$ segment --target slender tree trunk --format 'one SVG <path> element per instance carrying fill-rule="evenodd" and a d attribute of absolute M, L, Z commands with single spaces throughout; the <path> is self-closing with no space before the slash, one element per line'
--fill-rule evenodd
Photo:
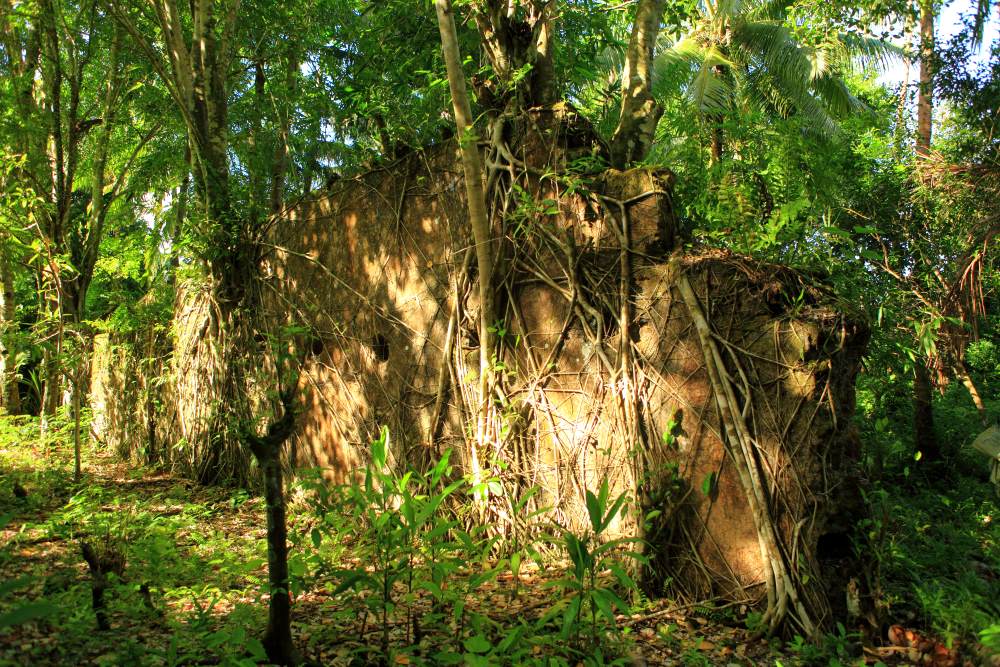
<path fill-rule="evenodd" d="M 494 322 L 493 263 L 489 223 L 484 191 L 482 165 L 472 124 L 472 114 L 466 90 L 465 76 L 462 70 L 454 18 L 450 0 L 435 0 L 436 9 L 444 57 L 446 65 L 461 152 L 471 225 L 476 251 L 479 274 L 479 289 L 481 305 L 480 333 L 480 408 L 478 440 L 481 446 L 485 438 L 494 351 L 493 335 L 490 329 Z"/>
<path fill-rule="evenodd" d="M 171 237 L 170 272 L 170 280 L 173 281 L 180 262 L 178 247 L 183 234 L 189 196 L 191 178 L 192 158 L 190 143 L 186 141 L 184 159 L 185 171 L 184 176 L 178 190 L 178 199 L 176 204 L 174 225 Z"/>
<path fill-rule="evenodd" d="M 292 641 L 290 626 L 291 605 L 289 592 L 287 534 L 282 472 L 279 456 L 275 452 L 260 461 L 263 470 L 267 511 L 267 530 L 270 595 L 268 624 L 263 644 L 271 661 L 281 665 L 294 664 L 298 662 Z"/>
<path fill-rule="evenodd" d="M 86 300 L 99 252 L 108 205 L 104 195 L 107 182 L 107 166 L 112 136 L 115 124 L 114 119 L 121 82 L 119 70 L 119 54 L 123 31 L 116 25 L 109 52 L 101 122 L 92 159 L 90 212 L 84 232 L 82 247 L 78 255 L 73 258 L 78 273 L 66 285 L 70 294 L 64 301 L 69 303 L 77 321 L 86 320 Z"/>
<path fill-rule="evenodd" d="M 724 119 L 721 114 L 711 116 L 712 129 L 711 132 L 711 164 L 717 164 L 723 159 L 724 150 L 725 132 L 723 126 Z"/>
<path fill-rule="evenodd" d="M 73 373 L 72 392 L 72 414 L 74 422 L 74 482 L 79 483 L 82 477 L 81 427 L 80 397 L 81 389 L 81 374 L 79 369 L 74 369 Z M 77 363 L 83 363 L 82 358 Z"/>
<path fill-rule="evenodd" d="M 144 387 L 144 394 L 146 425 L 146 460 L 149 465 L 155 465 L 160 463 L 160 459 L 157 434 L 156 405 L 155 396 L 152 383 L 147 380 L 143 383 Z M 151 361 L 156 359 L 156 345 L 157 335 L 154 328 L 150 328 L 147 335 L 145 358 Z"/>
<path fill-rule="evenodd" d="M 17 378 L 17 352 L 16 347 L 12 342 L 12 335 L 17 329 L 14 287 L 14 278 L 9 261 L 6 256 L 0 256 L 0 282 L 2 282 L 0 313 L 1 323 L 0 330 L 3 336 L 0 364 L 2 363 L 2 377 L 0 377 L 0 389 L 3 395 L 3 403 L 9 415 L 20 414 L 22 410 L 20 398 L 19 385 Z"/>
<path fill-rule="evenodd" d="M 933 0 L 920 0 L 920 80 L 917 104 L 917 130 L 916 151 L 918 155 L 925 156 L 929 153 L 932 133 L 933 89 L 933 60 L 935 44 L 934 29 L 934 11 Z"/>
<path fill-rule="evenodd" d="M 941 450 L 935 434 L 932 404 L 932 389 L 930 373 L 924 364 L 918 359 L 915 366 L 913 403 L 914 415 L 915 446 L 925 460 L 933 461 L 941 459 Z"/>
<path fill-rule="evenodd" d="M 915 149 L 918 156 L 925 156 L 929 153 L 931 141 L 933 92 L 932 75 L 932 61 L 934 49 L 934 21 L 933 0 L 921 0 L 920 5 L 920 80 L 917 105 L 918 125 Z M 934 429 L 931 377 L 922 360 L 918 359 L 916 363 L 913 390 L 915 446 L 927 460 L 936 460 L 941 458 L 941 453 Z"/>
<path fill-rule="evenodd" d="M 279 133 L 276 139 L 275 150 L 271 165 L 270 203 L 269 208 L 272 215 L 280 213 L 284 205 L 287 173 L 289 161 L 288 141 L 290 130 L 290 116 L 286 107 L 282 106 L 279 109 Z M 294 98 L 299 65 L 297 56 L 293 53 L 289 53 L 286 71 L 285 90 L 287 95 Z"/>
<path fill-rule="evenodd" d="M 268 623 L 263 642 L 269 661 L 279 665 L 298 665 L 301 659 L 294 646 L 290 629 L 291 611 L 288 564 L 287 530 L 280 450 L 294 428 L 294 417 L 292 393 L 290 389 L 282 393 L 281 400 L 284 412 L 281 418 L 269 427 L 267 435 L 263 437 L 249 435 L 248 443 L 262 470 L 264 479 L 267 525 L 268 569 L 270 594 Z"/>
<path fill-rule="evenodd" d="M 611 141 L 611 153 L 612 165 L 620 169 L 645 158 L 652 146 L 657 125 L 663 111 L 653 98 L 651 87 L 654 50 L 662 19 L 664 0 L 639 0 L 629 44 L 622 79 L 623 88 L 622 105 L 618 124 Z"/>
<path fill-rule="evenodd" d="M 64 317 L 59 298 L 55 293 L 61 290 L 56 279 L 56 284 L 49 285 L 45 299 L 47 305 L 45 316 L 49 321 L 47 333 L 50 341 L 43 351 L 43 358 L 42 367 L 44 374 L 44 386 L 41 409 L 41 424 L 43 432 L 47 430 L 48 419 L 54 416 L 60 404 L 62 387 L 63 374 L 60 361 L 62 350 Z"/>

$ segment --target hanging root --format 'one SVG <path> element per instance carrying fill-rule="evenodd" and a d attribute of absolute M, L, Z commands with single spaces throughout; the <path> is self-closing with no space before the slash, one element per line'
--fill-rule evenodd
<path fill-rule="evenodd" d="M 713 390 L 723 428 L 726 449 L 736 468 L 749 505 L 758 537 L 762 557 L 769 566 L 766 577 L 768 605 L 761 625 L 773 633 L 785 620 L 794 620 L 809 637 L 817 634 L 817 628 L 799 595 L 798 582 L 789 565 L 772 520 L 767 489 L 764 485 L 760 461 L 761 451 L 748 428 L 742 412 L 738 408 L 734 390 L 708 322 L 686 275 L 681 274 L 677 286 L 692 318 L 705 359 L 705 365 Z"/>

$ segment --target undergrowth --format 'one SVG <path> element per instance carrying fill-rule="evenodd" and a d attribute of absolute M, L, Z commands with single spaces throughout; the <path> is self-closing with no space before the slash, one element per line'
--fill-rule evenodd
<path fill-rule="evenodd" d="M 385 434 L 372 445 L 370 464 L 352 485 L 332 485 L 317 471 L 302 473 L 290 492 L 290 583 L 296 640 L 316 664 L 628 665 L 642 640 L 652 641 L 678 665 L 727 664 L 712 641 L 667 621 L 639 631 L 623 621 L 647 605 L 630 577 L 639 557 L 628 543 L 609 541 L 603 533 L 629 499 L 610 495 L 606 485 L 587 493 L 590 528 L 576 533 L 528 516 L 517 541 L 507 544 L 473 525 L 477 497 L 470 482 L 456 475 L 446 454 L 425 472 L 391 470 Z M 117 463 L 93 444 L 84 449 L 84 478 L 75 485 L 69 423 L 57 418 L 43 439 L 35 419 L 0 417 L 0 529 L 3 535 L 0 556 L 0 664 L 178 665 L 204 662 L 248 666 L 264 660 L 258 632 L 265 625 L 266 557 L 261 500 L 238 488 L 201 488 L 156 470 Z M 1000 503 L 986 477 L 984 462 L 966 448 L 976 431 L 955 396 L 938 398 L 943 435 L 952 446 L 944 463 L 927 464 L 909 452 L 905 420 L 870 419 L 862 436 L 879 439 L 884 459 L 879 476 L 870 474 L 865 492 L 870 511 L 855 540 L 880 621 L 919 628 L 949 643 L 1000 648 Z M 812 665 L 858 665 L 861 633 L 842 624 L 816 644 L 799 638 L 773 644 L 751 664 Z M 91 582 L 79 551 L 85 540 L 121 554 L 125 564 L 120 576 L 112 574 L 106 602 L 111 634 L 96 631 Z M 705 604 L 693 613 L 730 627 L 750 622 L 731 608 Z"/>
<path fill-rule="evenodd" d="M 856 547 L 872 585 L 875 605 L 883 625 L 898 624 L 919 628 L 941 638 L 947 645 L 982 643 L 982 652 L 1000 654 L 1000 490 L 989 482 L 989 460 L 971 448 L 972 441 L 984 429 L 964 387 L 955 382 L 934 397 L 935 431 L 942 448 L 943 461 L 927 462 L 913 446 L 911 390 L 907 376 L 883 378 L 863 378 L 858 399 L 868 485 L 865 495 L 870 518 L 859 527 Z M 986 402 L 989 422 L 1000 420 L 1000 402 L 993 398 L 1000 394 L 1000 355 L 979 353 L 993 350 L 992 345 L 970 346 L 969 364 Z"/>

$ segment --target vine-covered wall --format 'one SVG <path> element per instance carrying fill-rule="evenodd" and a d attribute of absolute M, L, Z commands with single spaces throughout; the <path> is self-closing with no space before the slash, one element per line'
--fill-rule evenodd
<path fill-rule="evenodd" d="M 478 302 L 461 175 L 454 143 L 410 154 L 353 179 L 334 179 L 320 192 L 291 208 L 268 237 L 262 292 L 271 327 L 296 326 L 301 365 L 298 426 L 286 453 L 292 467 L 319 467 L 331 481 L 345 482 L 365 464 L 369 444 L 385 424 L 395 465 L 422 468 L 452 447 L 463 470 L 481 484 L 475 516 L 501 532 L 538 529 L 523 518 L 538 509 L 545 520 L 576 529 L 587 526 L 585 493 L 608 481 L 613 495 L 625 492 L 633 508 L 610 532 L 648 540 L 652 565 L 646 583 L 698 597 L 717 592 L 753 604 L 786 590 L 791 614 L 821 625 L 829 618 L 829 598 L 819 575 L 822 537 L 841 530 L 835 520 L 853 490 L 856 437 L 853 430 L 854 380 L 869 333 L 862 321 L 818 280 L 788 269 L 722 253 L 680 249 L 669 172 L 645 169 L 623 172 L 596 167 L 592 138 L 566 110 L 557 106 L 510 122 L 503 147 L 484 147 L 496 234 L 499 355 L 494 362 L 499 387 L 490 400 L 491 437 L 483 444 L 472 437 L 478 405 Z M 124 451 L 141 447 L 144 423 L 175 443 L 180 467 L 197 470 L 206 435 L 198 417 L 212 394 L 207 332 L 210 314 L 189 288 L 178 303 L 170 381 L 158 388 L 126 379 L 137 369 L 131 352 L 108 350 L 96 365 L 94 408 L 101 436 Z M 137 396 L 154 391 L 159 418 L 151 421 Z M 515 500 L 535 486 L 541 489 L 524 509 Z"/>

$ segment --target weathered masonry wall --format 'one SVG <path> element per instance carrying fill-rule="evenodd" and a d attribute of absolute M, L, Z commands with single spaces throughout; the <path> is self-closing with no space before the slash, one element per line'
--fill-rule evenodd
<path fill-rule="evenodd" d="M 507 203 L 507 242 L 498 264 L 505 399 L 496 406 L 502 439 L 480 452 L 470 440 L 469 409 L 478 359 L 476 290 L 460 167 L 454 145 L 416 153 L 354 179 L 341 180 L 291 209 L 272 234 L 265 278 L 267 304 L 275 322 L 293 322 L 311 331 L 301 384 L 304 407 L 287 457 L 294 467 L 320 467 L 331 481 L 345 481 L 365 463 L 369 442 L 387 424 L 396 465 L 423 466 L 451 446 L 465 469 L 492 475 L 515 495 L 537 484 L 543 491 L 533 499 L 552 521 L 571 528 L 586 525 L 585 492 L 608 480 L 614 494 L 626 492 L 636 509 L 613 529 L 618 534 L 643 534 L 652 545 L 654 565 L 693 595 L 720 593 L 752 601 L 762 596 L 766 569 L 743 487 L 732 462 L 705 356 L 677 284 L 686 278 L 711 324 L 739 409 L 751 432 L 773 503 L 774 524 L 819 610 L 827 609 L 825 592 L 817 588 L 821 537 L 833 531 L 841 499 L 850 493 L 856 442 L 850 423 L 854 408 L 854 379 L 868 334 L 864 324 L 820 283 L 788 269 L 716 252 L 670 254 L 674 241 L 668 174 L 642 170 L 557 179 L 530 168 Z M 158 440 L 191 441 L 203 386 L 191 380 L 190 360 L 173 358 L 174 377 L 157 395 L 155 420 L 144 410 L 115 407 L 125 375 L 136 370 L 110 353 L 95 365 L 94 402 L 102 437 L 126 450 L 144 439 L 136 434 L 158 423 Z M 489 507 L 489 518 L 502 529 L 518 520 L 498 496 Z M 196 351 L 198 326 L 185 321 L 172 349 Z M 202 317 L 195 290 L 177 310 L 181 319 Z M 654 508 L 663 514 L 641 530 L 635 518 Z"/>

